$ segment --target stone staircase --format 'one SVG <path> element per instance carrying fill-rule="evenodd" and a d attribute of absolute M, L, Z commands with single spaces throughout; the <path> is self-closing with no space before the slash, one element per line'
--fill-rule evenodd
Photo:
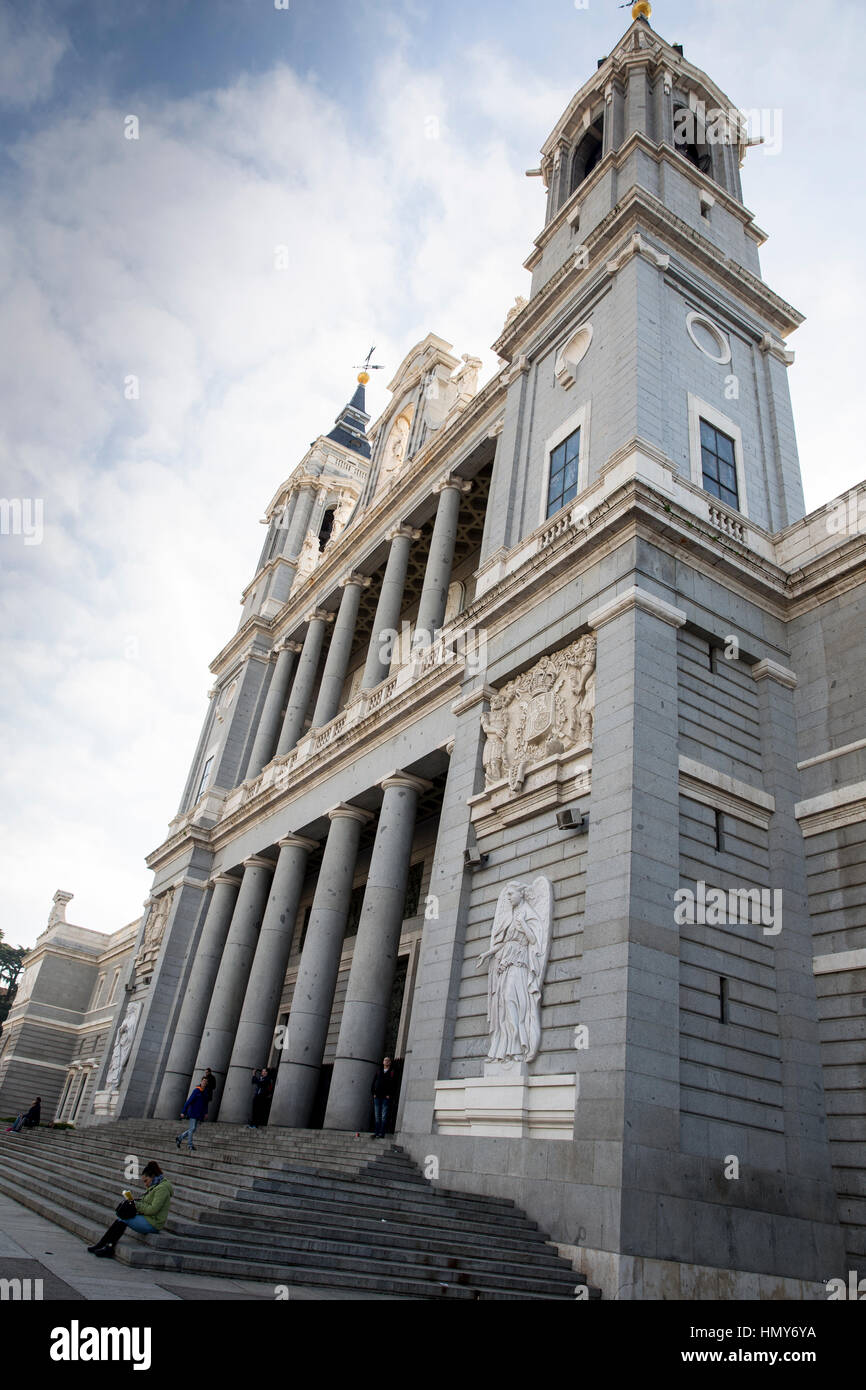
<path fill-rule="evenodd" d="M 129 1231 L 117 1247 L 116 1259 L 131 1265 L 261 1281 L 273 1285 L 299 1285 L 422 1298 L 573 1300 L 586 1279 L 563 1260 L 537 1227 L 509 1200 L 446 1190 L 426 1180 L 415 1163 L 396 1145 L 340 1132 L 275 1129 L 252 1131 L 233 1125 L 207 1124 L 199 1128 L 195 1153 L 175 1147 L 178 1122 L 125 1120 L 84 1130 L 0 1133 L 0 1191 L 91 1243 L 108 1227 L 124 1187 L 140 1190 L 140 1181 L 126 1177 L 125 1159 L 132 1155 L 141 1167 L 156 1158 L 175 1190 L 166 1230 L 146 1238 Z M 588 1297 L 600 1298 L 599 1290 L 589 1288 Z"/>

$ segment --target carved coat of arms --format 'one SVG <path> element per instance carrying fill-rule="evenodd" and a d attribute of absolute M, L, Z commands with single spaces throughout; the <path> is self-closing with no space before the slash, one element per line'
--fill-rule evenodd
<path fill-rule="evenodd" d="M 591 743 L 595 685 L 596 640 L 588 633 L 557 653 L 545 657 L 490 698 L 490 712 L 482 717 L 482 727 L 486 735 L 483 759 L 487 787 L 507 777 L 512 791 L 521 790 L 529 766 L 551 755 Z"/>

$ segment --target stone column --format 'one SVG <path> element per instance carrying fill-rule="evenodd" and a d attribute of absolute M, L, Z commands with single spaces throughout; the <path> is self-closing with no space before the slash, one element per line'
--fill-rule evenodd
<path fill-rule="evenodd" d="M 210 1067 L 218 1079 L 226 1074 L 268 891 L 275 865 L 273 860 L 254 855 L 244 861 L 244 874 L 219 967 L 191 1080 Z M 216 1119 L 221 1097 L 219 1090 L 211 1107 L 209 1119 Z"/>
<path fill-rule="evenodd" d="M 350 902 L 361 826 L 372 818 L 369 812 L 343 803 L 328 812 L 331 823 L 318 880 L 290 1012 L 286 1045 L 280 1064 L 270 1116 L 270 1124 L 304 1128 L 308 1124 L 317 1089 L 330 1020 Z"/>
<path fill-rule="evenodd" d="M 418 795 L 432 784 L 404 772 L 396 772 L 381 783 L 384 794 L 354 950 L 325 1119 L 325 1129 L 359 1129 L 370 1122 L 370 1088 L 375 1071 L 381 1060 L 398 951 Z"/>
<path fill-rule="evenodd" d="M 214 888 L 176 1028 L 174 1038 L 154 1113 L 156 1118 L 177 1118 L 190 1090 L 189 1084 L 206 1019 L 208 1007 L 241 883 L 240 879 L 228 874 L 218 874 L 213 878 Z"/>
<path fill-rule="evenodd" d="M 334 615 L 324 610 L 316 609 L 305 615 L 307 630 L 290 695 L 277 748 L 277 754 L 284 754 L 294 747 L 303 731 L 304 721 L 315 683 L 327 623 L 333 621 Z"/>
<path fill-rule="evenodd" d="M 382 634 L 389 631 L 396 631 L 400 618 L 411 543 L 421 535 L 419 531 L 405 524 L 386 532 L 386 537 L 391 544 L 376 611 L 361 688 L 366 690 L 376 686 L 387 677 L 390 667 L 390 655 L 383 657 Z"/>
<path fill-rule="evenodd" d="M 351 572 L 340 581 L 343 593 L 325 663 L 317 700 L 312 719 L 312 727 L 317 728 L 326 724 L 337 714 L 351 654 L 362 590 L 370 585 L 370 578 L 360 573 Z"/>
<path fill-rule="evenodd" d="M 282 552 L 286 559 L 297 559 L 306 534 L 318 491 L 318 482 L 315 478 L 305 479 L 298 492 L 285 545 Z"/>
<path fill-rule="evenodd" d="M 277 645 L 277 659 L 245 775 L 246 779 L 256 777 L 273 755 L 280 727 L 280 719 L 290 679 L 297 655 L 302 651 L 302 644 L 292 641 L 283 641 Z"/>
<path fill-rule="evenodd" d="M 224 1122 L 240 1122 L 249 1115 L 251 1103 L 250 1077 L 253 1069 L 267 1064 L 272 1044 L 309 854 L 317 845 L 317 841 L 298 835 L 289 835 L 279 841 L 279 856 L 247 986 L 220 1106 L 220 1119 Z"/>
<path fill-rule="evenodd" d="M 457 539 L 459 514 L 462 496 L 471 490 L 471 483 L 452 474 L 447 474 L 434 487 L 433 491 L 439 493 L 439 500 L 424 578 L 412 648 L 426 646 L 433 642 L 443 623 Z"/>

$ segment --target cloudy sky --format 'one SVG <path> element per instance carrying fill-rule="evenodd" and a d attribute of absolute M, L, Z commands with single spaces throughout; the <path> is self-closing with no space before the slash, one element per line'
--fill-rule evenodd
<path fill-rule="evenodd" d="M 10 941 L 33 944 L 59 886 L 75 894 L 69 919 L 108 932 L 137 917 L 150 883 L 144 862 L 175 813 L 205 710 L 209 662 L 232 633 L 263 537 L 258 521 L 271 494 L 351 393 L 355 366 L 372 342 L 389 369 L 430 329 L 495 368 L 490 349 L 510 305 L 529 285 L 522 263 L 543 220 L 543 187 L 523 175 L 564 106 L 629 24 L 614 0 L 436 0 L 289 0 L 288 10 L 265 0 L 0 0 L 0 314 L 0 445 L 4 497 L 42 499 L 43 542 L 1 534 L 2 927 Z M 761 255 L 766 280 L 807 315 L 790 375 L 809 507 L 818 505 L 866 475 L 853 409 L 863 390 L 850 344 L 859 339 L 864 308 L 860 38 L 863 7 L 856 1 L 660 0 L 652 24 L 712 75 L 737 105 L 782 112 L 781 149 L 751 152 L 744 173 L 746 201 L 771 239 Z M 381 372 L 368 396 L 374 416 L 387 402 Z M 274 268 L 279 247 L 288 247 L 289 270 Z"/>

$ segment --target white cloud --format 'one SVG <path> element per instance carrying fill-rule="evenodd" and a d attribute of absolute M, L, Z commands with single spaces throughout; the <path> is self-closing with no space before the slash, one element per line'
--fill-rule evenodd
<path fill-rule="evenodd" d="M 46 29 L 43 18 L 36 22 L 32 14 L 25 17 L 7 7 L 0 10 L 0 106 L 9 109 L 25 109 L 49 96 L 53 86 L 56 67 L 68 46 L 67 35 L 60 28 Z"/>
<path fill-rule="evenodd" d="M 6 248 L 0 294 L 17 349 L 0 368 L 0 391 L 9 404 L 2 429 L 7 495 L 45 497 L 44 545 L 24 550 L 19 537 L 3 537 L 5 657 L 1 682 L 10 752 L 0 773 L 10 864 L 6 880 L 9 937 L 31 941 L 45 922 L 55 886 L 75 892 L 73 920 L 110 931 L 134 915 L 150 884 L 142 857 L 161 840 L 178 803 L 205 709 L 209 661 L 234 630 L 263 535 L 257 523 L 266 502 L 317 433 L 327 429 L 353 387 L 351 365 L 372 337 L 391 368 L 428 329 L 452 335 L 459 350 L 487 351 L 516 289 L 523 288 L 532 203 L 501 139 L 476 154 L 454 137 L 443 85 L 397 65 L 382 71 L 389 93 L 375 141 L 352 129 L 331 100 L 284 68 L 206 96 L 140 109 L 140 140 L 124 140 L 122 109 L 48 124 L 11 151 L 20 168 L 14 243 Z M 446 115 L 440 142 L 425 141 L 422 119 L 433 102 Z M 274 247 L 289 247 L 290 270 L 275 270 Z M 124 400 L 124 379 L 139 377 L 140 399 Z"/>

